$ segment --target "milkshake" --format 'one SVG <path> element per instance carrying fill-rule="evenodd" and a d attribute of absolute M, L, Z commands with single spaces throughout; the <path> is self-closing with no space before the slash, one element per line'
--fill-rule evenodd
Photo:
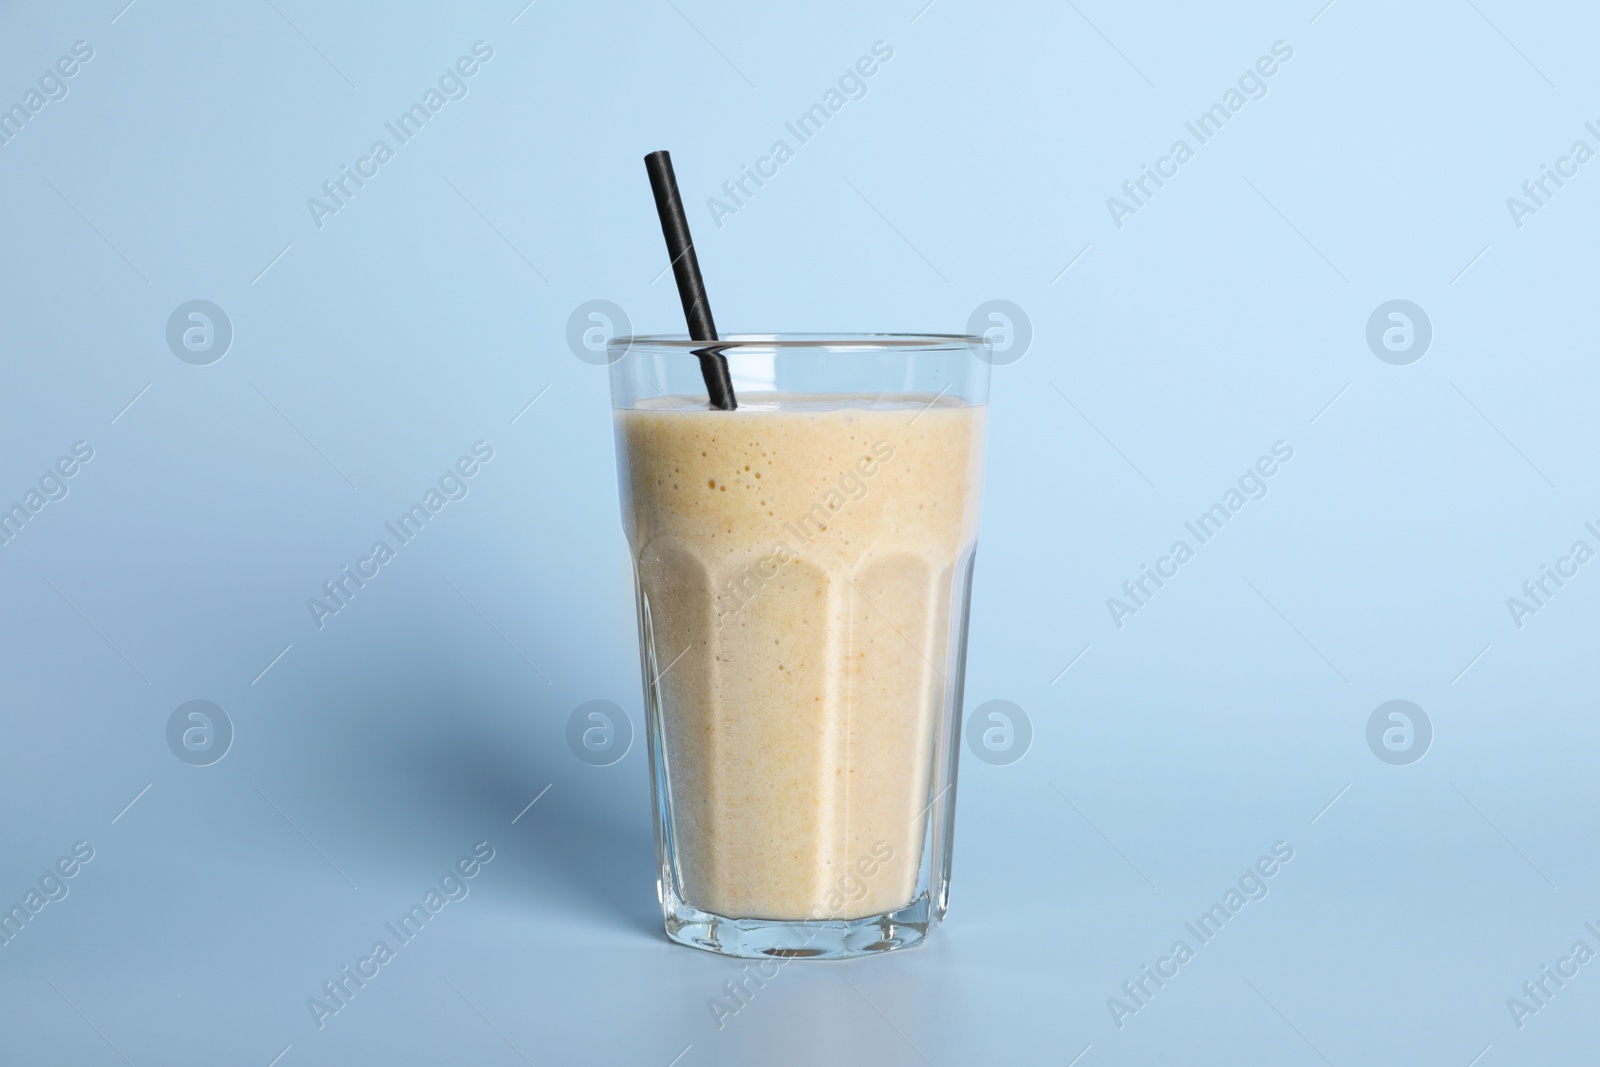
<path fill-rule="evenodd" d="M 936 734 L 949 670 L 950 600 L 962 590 L 978 527 L 984 409 L 940 398 L 762 395 L 727 413 L 668 396 L 618 413 L 618 435 L 626 455 L 629 540 L 637 569 L 640 606 L 655 658 L 682 899 L 696 908 L 728 917 L 806 920 L 867 917 L 910 904 L 922 863 Z"/>
<path fill-rule="evenodd" d="M 692 909 L 728 920 L 845 921 L 894 913 L 927 892 L 929 824 L 953 784 L 952 715 L 957 717 L 966 599 L 978 525 L 985 406 L 957 396 L 928 393 L 839 394 L 744 391 L 737 411 L 708 410 L 703 397 L 663 396 L 640 399 L 615 412 L 626 529 L 635 564 L 647 691 L 651 705 L 658 810 L 670 845 L 663 872 L 671 892 Z"/>

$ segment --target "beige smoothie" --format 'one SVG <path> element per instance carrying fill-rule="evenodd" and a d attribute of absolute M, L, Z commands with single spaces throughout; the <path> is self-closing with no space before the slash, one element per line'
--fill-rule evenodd
<path fill-rule="evenodd" d="M 985 408 L 934 397 L 785 396 L 771 393 L 742 396 L 735 412 L 708 410 L 702 398 L 659 398 L 616 413 L 624 484 L 624 523 L 636 561 L 648 672 L 657 679 L 681 895 L 693 907 L 726 917 L 788 920 L 861 918 L 910 904 L 923 855 L 936 744 L 946 712 L 946 676 L 953 668 L 949 612 L 968 576 L 977 531 Z"/>

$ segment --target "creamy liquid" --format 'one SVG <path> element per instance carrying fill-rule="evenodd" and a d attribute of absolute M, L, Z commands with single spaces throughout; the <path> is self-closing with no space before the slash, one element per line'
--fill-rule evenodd
<path fill-rule="evenodd" d="M 625 485 L 624 515 L 664 709 L 664 741 L 682 896 L 691 905 L 722 916 L 773 919 L 859 918 L 901 908 L 915 896 L 931 796 L 930 775 L 946 697 L 952 596 L 959 597 L 977 530 L 985 408 L 921 398 L 786 397 L 767 394 L 730 412 L 710 410 L 692 398 L 662 398 L 616 413 Z"/>

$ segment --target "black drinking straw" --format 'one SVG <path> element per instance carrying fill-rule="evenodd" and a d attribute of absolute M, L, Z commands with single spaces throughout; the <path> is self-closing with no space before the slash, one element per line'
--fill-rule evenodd
<path fill-rule="evenodd" d="M 665 149 L 648 154 L 644 158 L 687 323 L 691 341 L 714 341 L 718 338 L 669 154 Z M 695 350 L 713 408 L 733 411 L 737 405 L 726 359 L 716 347 Z"/>

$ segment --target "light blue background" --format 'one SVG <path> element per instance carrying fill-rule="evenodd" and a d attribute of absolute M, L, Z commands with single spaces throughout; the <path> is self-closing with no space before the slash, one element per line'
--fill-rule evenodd
<path fill-rule="evenodd" d="M 1580 5 L 1475 0 L 1172 4 L 829 3 L 767 7 L 699 1 L 319 5 L 302 0 L 0 5 L 0 103 L 10 104 L 79 39 L 95 56 L 0 154 L 0 503 L 10 504 L 79 439 L 96 456 L 1 553 L 0 901 L 10 905 L 80 839 L 96 856 L 0 955 L 8 1062 L 92 1064 L 799 1064 L 1570 1064 L 1593 1058 L 1600 964 L 1590 963 L 1519 1030 L 1505 1002 L 1599 923 L 1594 643 L 1600 564 L 1590 564 L 1519 630 L 1505 602 L 1598 521 L 1593 313 L 1600 163 L 1590 163 L 1519 229 L 1505 203 L 1600 119 L 1595 21 Z M 628 560 L 618 518 L 605 374 L 568 350 L 567 318 L 584 300 L 614 300 L 641 333 L 682 329 L 640 156 L 671 148 L 723 330 L 964 330 L 974 307 L 999 297 L 1025 308 L 1035 335 L 1021 362 L 996 369 L 966 704 L 1014 700 L 1033 720 L 1032 751 L 1009 767 L 963 759 L 952 911 L 928 947 L 871 961 L 788 966 L 719 1030 L 707 1005 L 741 965 L 671 945 L 658 930 L 644 749 L 596 769 L 566 749 L 566 717 L 587 699 L 615 700 L 642 726 Z M 496 451 L 469 489 L 319 631 L 304 604 L 479 439 Z M 319 1031 L 305 1003 L 481 839 L 496 855 L 456 902 Z M 1119 1030 L 1107 1003 L 1278 840 L 1296 850 L 1271 887 Z M 1117 629 L 1104 603 L 1280 439 L 1295 457 L 1139 614 Z M 305 205 L 479 39 L 495 53 L 453 102 L 319 230 Z M 1120 229 L 1105 205 L 1278 40 L 1294 50 L 1267 88 Z M 881 39 L 894 58 L 720 230 L 703 205 Z M 226 759 L 199 769 L 176 760 L 163 733 L 174 707 L 197 697 L 223 706 L 237 733 Z M 195 297 L 224 307 L 236 336 L 220 363 L 191 367 L 166 347 L 167 316 Z M 1435 337 L 1419 363 L 1391 367 L 1366 347 L 1368 315 L 1396 297 L 1425 308 Z M 1425 708 L 1435 737 L 1421 762 L 1391 767 L 1366 746 L 1368 715 L 1395 697 Z"/>

